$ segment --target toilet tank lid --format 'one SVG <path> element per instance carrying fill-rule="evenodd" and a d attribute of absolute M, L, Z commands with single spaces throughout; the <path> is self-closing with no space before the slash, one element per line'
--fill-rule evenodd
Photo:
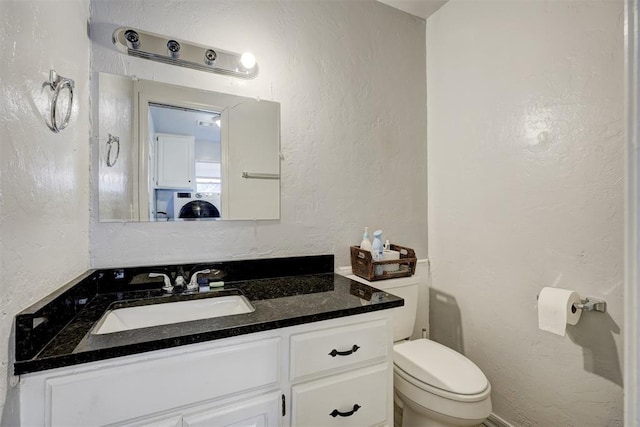
<path fill-rule="evenodd" d="M 473 362 L 461 354 L 436 342 L 424 339 L 420 339 L 399 344 L 394 346 L 394 363 L 401 369 L 422 382 L 443 390 L 457 394 L 466 395 L 472 395 L 481 393 L 486 390 L 489 384 L 485 375 Z"/>

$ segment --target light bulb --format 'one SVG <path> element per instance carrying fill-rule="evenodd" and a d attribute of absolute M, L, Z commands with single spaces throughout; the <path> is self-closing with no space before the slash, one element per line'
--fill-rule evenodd
<path fill-rule="evenodd" d="M 253 68 L 256 64 L 256 60 L 255 56 L 251 53 L 250 52 L 246 52 L 241 55 L 241 57 L 240 61 L 244 68 L 249 70 Z"/>

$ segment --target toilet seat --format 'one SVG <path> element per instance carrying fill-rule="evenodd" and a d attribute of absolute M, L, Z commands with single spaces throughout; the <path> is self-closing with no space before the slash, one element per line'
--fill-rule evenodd
<path fill-rule="evenodd" d="M 425 339 L 419 339 L 394 345 L 394 367 L 399 375 L 421 389 L 446 398 L 459 401 L 476 401 L 484 399 L 490 394 L 490 386 L 486 377 L 474 363 L 459 353 L 438 343 Z"/>
<path fill-rule="evenodd" d="M 489 383 L 485 390 L 477 394 L 471 395 L 466 395 L 450 392 L 433 386 L 423 382 L 407 373 L 394 363 L 394 377 L 397 377 L 403 380 L 408 384 L 430 394 L 449 400 L 462 403 L 470 403 L 484 401 L 490 397 L 491 389 Z"/>

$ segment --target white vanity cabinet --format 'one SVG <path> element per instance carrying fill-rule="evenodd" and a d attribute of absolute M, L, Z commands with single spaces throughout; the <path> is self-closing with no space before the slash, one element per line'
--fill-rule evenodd
<path fill-rule="evenodd" d="M 392 341 L 391 310 L 362 314 L 149 352 L 27 374 L 20 376 L 20 408 L 21 426 L 69 427 L 74 426 L 144 426 L 169 427 L 226 426 L 231 427 L 342 426 L 393 425 L 392 378 Z"/>

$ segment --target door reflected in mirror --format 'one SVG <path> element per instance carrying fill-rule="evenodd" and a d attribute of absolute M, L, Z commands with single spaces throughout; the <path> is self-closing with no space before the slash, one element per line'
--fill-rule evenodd
<path fill-rule="evenodd" d="M 99 140 L 98 196 L 100 221 L 188 221 L 280 219 L 280 107 L 278 103 L 231 95 L 100 73 L 99 77 L 98 128 Z M 118 139 L 118 157 L 112 142 L 105 143 L 104 135 L 115 135 Z"/>
<path fill-rule="evenodd" d="M 155 136 L 154 146 L 149 155 L 150 163 L 149 203 L 150 218 L 157 221 L 220 219 L 221 215 L 221 115 L 219 111 L 192 110 L 157 104 L 151 104 L 149 108 L 149 129 Z"/>

